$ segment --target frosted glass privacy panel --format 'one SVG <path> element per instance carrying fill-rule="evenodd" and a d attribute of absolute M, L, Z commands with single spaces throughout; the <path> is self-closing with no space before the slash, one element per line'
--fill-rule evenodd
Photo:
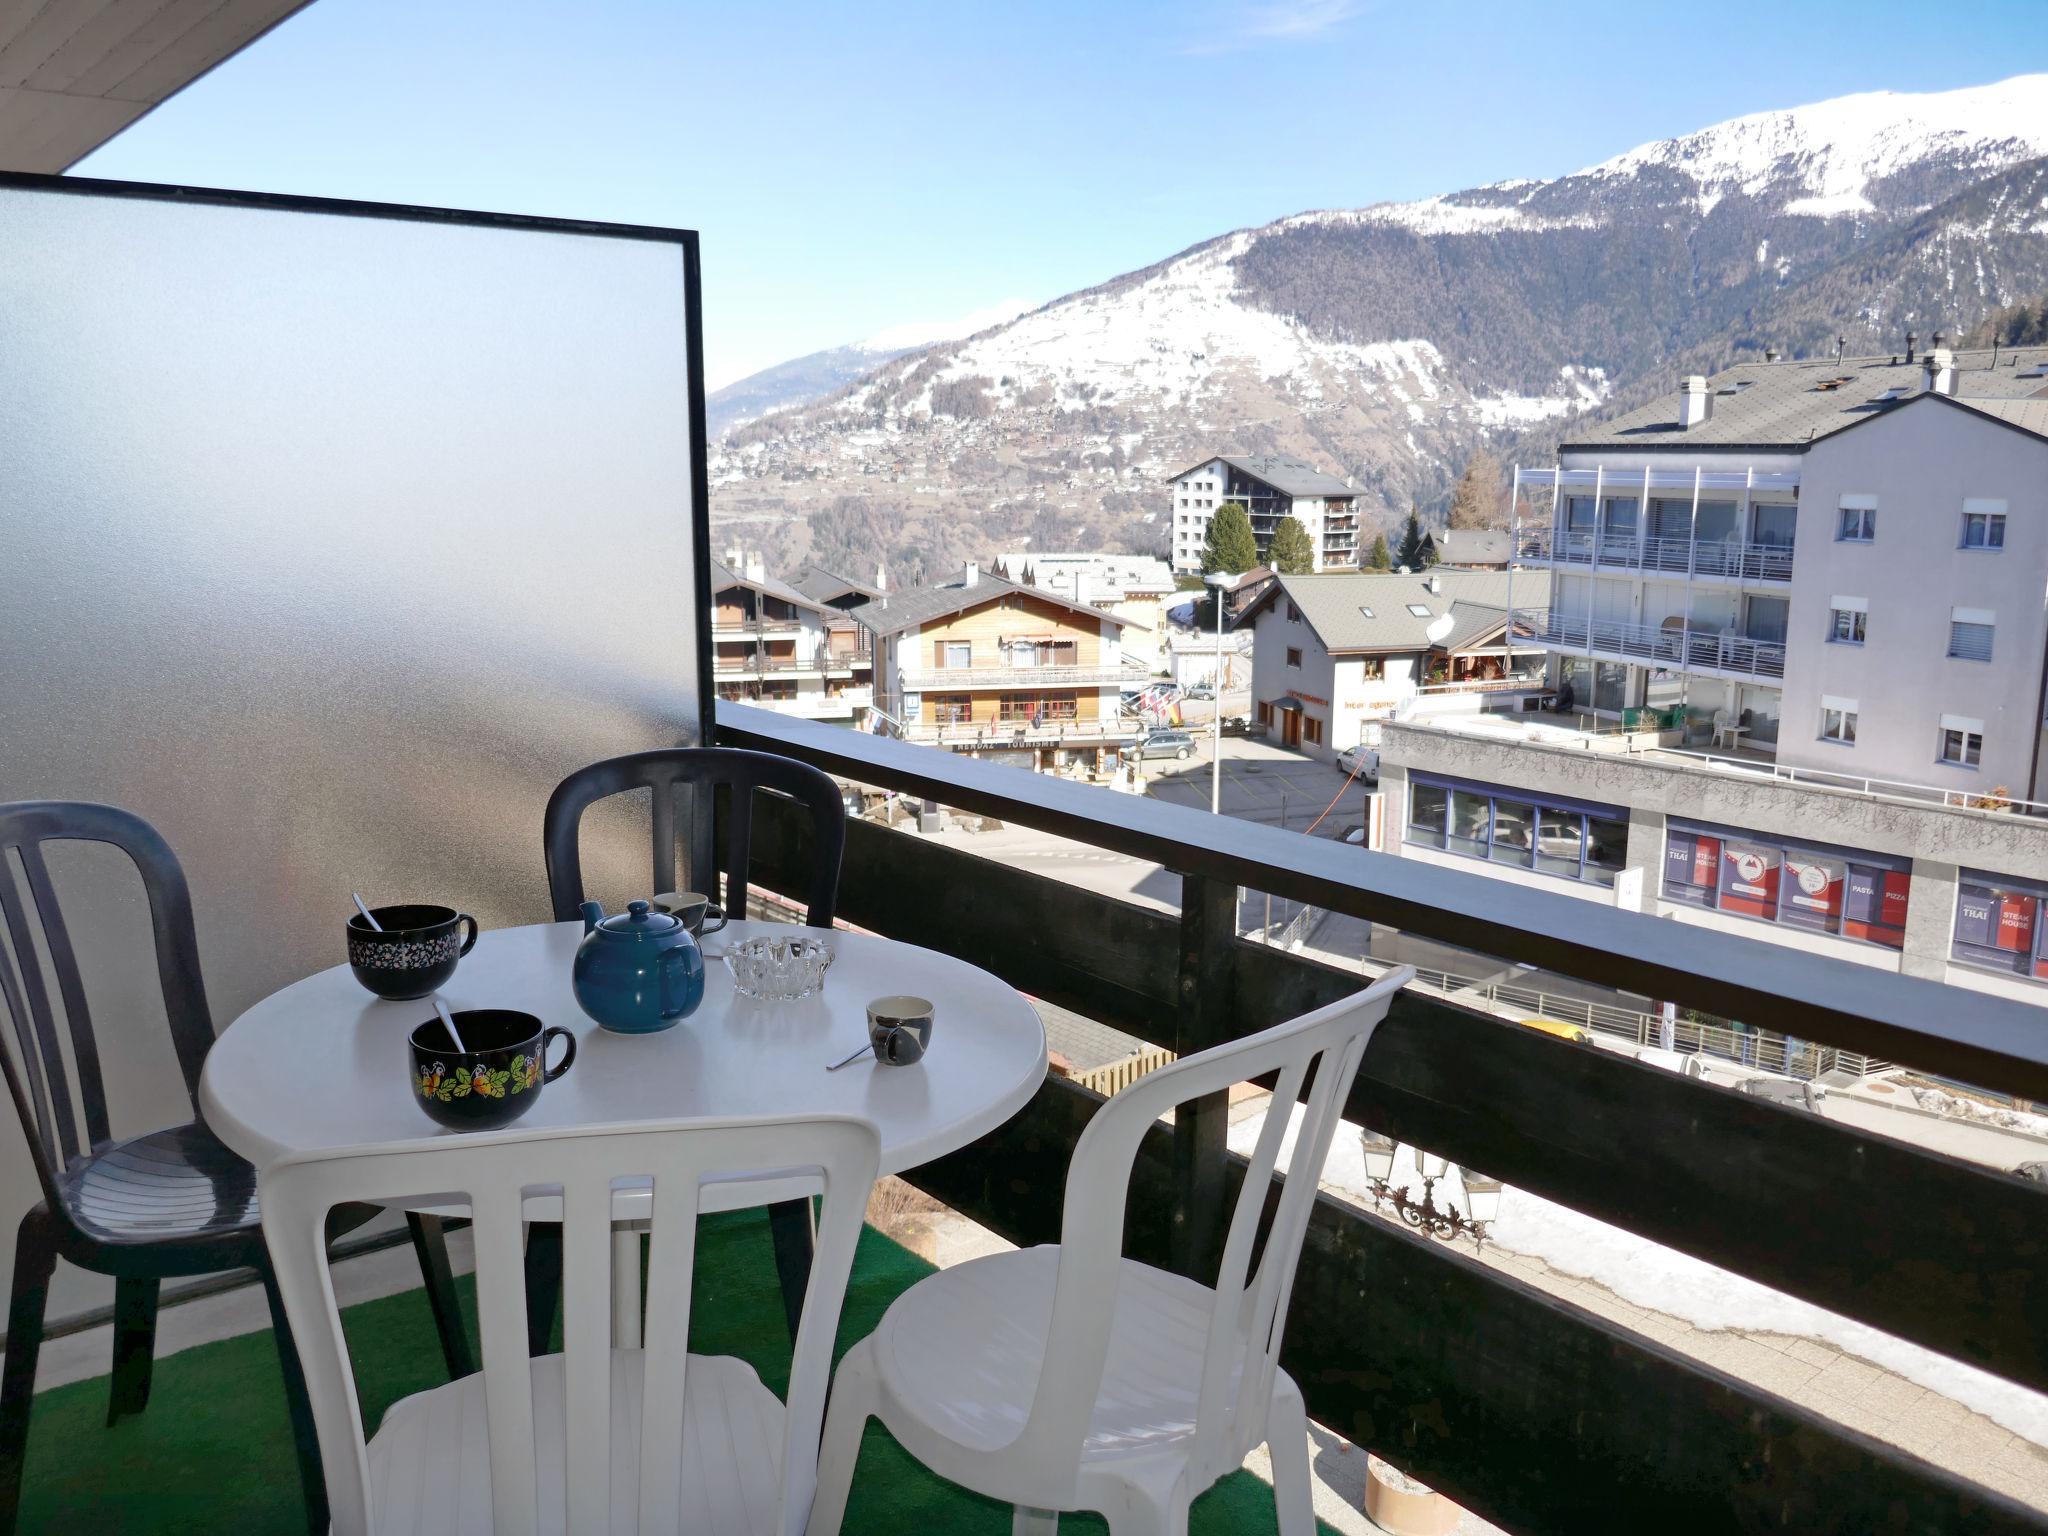
<path fill-rule="evenodd" d="M 138 810 L 165 832 L 192 877 L 212 1005 L 221 1026 L 261 994 L 344 958 L 341 932 L 352 888 L 374 901 L 442 901 L 493 925 L 546 919 L 540 816 L 550 788 L 570 770 L 605 755 L 700 740 L 701 445 L 692 438 L 694 244 L 683 234 L 348 211 L 345 205 L 135 195 L 0 183 L 0 798 L 98 798 Z M 594 878 L 618 887 L 647 883 L 645 834 L 619 815 L 597 830 Z M 108 893 L 109 920 L 134 916 Z"/>

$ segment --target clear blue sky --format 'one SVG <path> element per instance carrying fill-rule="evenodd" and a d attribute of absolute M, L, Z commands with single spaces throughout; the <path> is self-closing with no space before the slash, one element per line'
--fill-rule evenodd
<path fill-rule="evenodd" d="M 764 365 L 903 323 L 945 320 L 1010 297 L 1041 301 L 1163 258 L 1211 235 L 1302 210 L 1408 198 L 1511 177 L 1549 177 L 1730 116 L 1867 89 L 1942 90 L 2048 68 L 2045 0 L 1729 0 L 1673 5 L 1631 0 L 1199 0 L 1195 3 L 708 4 L 670 0 L 320 0 L 80 165 L 83 174 L 690 226 L 704 236 L 708 367 L 714 387 Z"/>

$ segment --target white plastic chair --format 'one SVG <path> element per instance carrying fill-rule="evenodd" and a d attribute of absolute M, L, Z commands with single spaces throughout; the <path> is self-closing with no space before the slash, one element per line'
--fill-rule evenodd
<path fill-rule="evenodd" d="M 900 1295 L 876 1331 L 843 1357 L 833 1388 L 808 1536 L 837 1536 L 867 1419 L 877 1416 L 904 1448 L 938 1475 L 1016 1507 L 1016 1532 L 1053 1532 L 1058 1512 L 1088 1510 L 1104 1515 L 1116 1536 L 1164 1536 L 1185 1531 L 1189 1504 L 1263 1440 L 1270 1446 L 1281 1536 L 1313 1536 L 1305 1408 L 1298 1387 L 1277 1364 L 1289 1295 L 1311 1207 L 1346 1096 L 1371 1035 L 1414 970 L 1400 966 L 1361 994 L 1151 1073 L 1110 1099 L 1076 1143 L 1068 1172 L 1061 1243 L 978 1259 L 928 1277 Z M 1231 1213 L 1215 1289 L 1121 1256 L 1128 1178 L 1142 1138 L 1167 1109 L 1270 1071 L 1278 1074 L 1274 1099 Z M 1249 1264 L 1272 1176 L 1291 1138 L 1285 1184 L 1256 1272 Z M 1289 1110 L 1313 1071 L 1309 1098 L 1292 1139 Z"/>
<path fill-rule="evenodd" d="M 470 1136 L 285 1159 L 260 1178 L 263 1224 L 307 1380 L 337 1536 L 536 1536 L 698 1532 L 727 1536 L 797 1536 L 809 1514 L 830 1360 L 848 1273 L 878 1163 L 878 1135 L 863 1120 L 760 1118 Z M 367 1445 L 322 1240 L 327 1209 L 354 1200 L 428 1204 L 465 1201 L 472 1211 L 483 1371 L 395 1403 Z M 817 1250 L 794 1352 L 787 1409 L 739 1359 L 686 1354 L 700 1183 L 746 1171 L 812 1171 L 825 1182 Z M 564 1353 L 528 1358 L 522 1250 L 522 1198 L 559 1189 L 564 1199 Z M 611 1347 L 612 1190 L 615 1180 L 652 1178 L 653 1197 L 645 1348 Z"/>

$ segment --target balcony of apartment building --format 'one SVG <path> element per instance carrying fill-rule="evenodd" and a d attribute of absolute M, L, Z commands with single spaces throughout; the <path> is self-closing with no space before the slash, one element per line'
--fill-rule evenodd
<path fill-rule="evenodd" d="M 96 518 L 16 518 L 0 636 L 35 684 L 6 691 L 0 786 L 77 803 L 14 806 L 1 868 L 6 1072 L 19 1115 L 0 1519 L 30 1530 L 328 1530 L 325 1506 L 460 1518 L 466 1528 L 603 1530 L 615 1485 L 624 1523 L 716 1472 L 731 1504 L 685 1503 L 693 1530 L 801 1529 L 810 1485 L 768 1434 L 824 1401 L 831 1348 L 792 1358 L 790 1324 L 843 1313 L 850 1342 L 936 1266 L 875 1230 L 806 1303 L 814 1175 L 709 1180 L 700 1153 L 600 1167 L 559 1149 L 721 1136 L 772 1113 L 931 1130 L 892 1165 L 929 1202 L 979 1224 L 992 1248 L 1056 1243 L 1103 1210 L 1067 1174 L 1108 1100 L 1046 1066 L 1040 1005 L 1187 1058 L 1357 994 L 1369 975 L 1238 937 L 1241 888 L 2023 1096 L 2048 1100 L 2048 1042 L 2033 1008 L 1439 868 L 694 694 L 695 657 L 724 635 L 709 612 L 677 634 L 675 595 L 707 547 L 703 445 L 615 424 L 688 422 L 697 313 L 694 237 L 90 185 L 0 191 L 0 225 L 29 259 L 40 321 L 0 361 L 24 472 L 0 497 L 65 486 Z M 2047 1498 L 2024 1452 L 1963 1460 L 1720 1344 L 1650 1332 L 1640 1314 L 1330 1189 L 1261 1225 L 1280 1135 L 1241 1136 L 1245 1107 L 1294 1112 L 1218 1076 L 1215 1089 L 1129 1130 L 1127 1212 L 1097 1245 L 1111 1279 L 1039 1312 L 1039 1354 L 1090 1328 L 1143 1394 L 1117 1426 L 1182 1447 L 1214 1425 L 1244 1354 L 1200 1353 L 1223 1255 L 1299 1249 L 1299 1265 L 1257 1274 L 1290 1390 L 1271 1434 L 1282 1471 L 1332 1458 L 1358 1445 L 1507 1530 L 2040 1530 Z M 1399 990 L 1341 1091 L 1290 1066 L 1350 1160 L 1396 1137 L 1425 1168 L 1555 1205 L 2035 1392 L 2048 1387 L 2048 1189 L 1858 1127 L 1532 1030 L 1453 996 Z M 608 906 L 695 883 L 741 921 L 803 909 L 826 857 L 815 805 L 732 781 L 631 796 L 562 823 L 560 790 L 682 743 L 744 748 L 1144 866 L 1143 893 L 1107 894 L 950 841 L 851 818 L 822 887 L 839 959 L 819 992 L 787 1004 L 740 998 L 726 965 L 710 968 L 702 1013 L 670 1030 L 603 1031 L 574 971 L 584 870 Z M 374 1000 L 340 960 L 352 881 L 371 902 L 428 894 L 451 905 L 419 943 L 470 1028 L 517 1005 L 569 1036 L 539 1105 L 470 1093 L 458 1108 L 532 1116 L 481 1136 L 447 1130 L 406 1052 L 464 1046 L 426 1003 Z M 983 1016 L 944 993 L 923 1062 L 826 1068 L 868 1038 L 864 1005 L 928 978 L 1024 1010 L 1030 1072 L 1012 1101 Z M 873 1434 L 856 1470 L 847 1534 L 992 1529 L 1010 1519 Z M 1271 1529 L 1273 1495 L 1236 1462 L 1251 1440 L 1198 1464 L 1197 1529 Z M 44 856 L 29 832 L 102 841 L 114 798 L 161 822 L 130 866 L 99 845 Z M 356 1194 L 396 1207 L 336 1243 L 326 1269 L 327 1207 Z M 490 404 L 458 497 L 429 474 Z M 977 1384 L 1017 1417 L 1033 1397 L 1026 1374 Z M 1072 1458 L 1089 1442 L 1090 1395 L 1060 1417 Z M 72 1336 L 36 1357 L 46 1301 Z M 342 413 L 380 453 L 333 451 Z M 76 947 L 53 914 L 80 879 Z M 548 1347 L 561 1274 L 568 1356 Z M 179 1348 L 150 1365 L 159 1307 Z M 279 1305 L 265 1225 L 291 1271 Z M 108 572 L 109 541 L 154 555 Z M 128 427 L 180 450 L 137 458 Z M 1032 1339 L 1028 1304 L 994 1320 Z M 547 439 L 546 473 L 513 448 Z"/>
<path fill-rule="evenodd" d="M 803 613 L 797 607 L 783 600 L 742 589 L 738 595 L 724 594 L 714 601 L 711 628 L 714 637 L 734 636 L 794 638 L 804 629 Z"/>
<path fill-rule="evenodd" d="M 1519 526 L 1512 535 L 1515 560 L 1561 570 L 1597 571 L 1734 586 L 1783 585 L 1792 580 L 1796 476 L 1662 471 L 1607 477 L 1602 471 L 1563 471 L 1517 479 L 1518 492 L 1551 487 L 1554 497 L 1547 526 Z"/>
<path fill-rule="evenodd" d="M 1748 634 L 1717 620 L 1702 622 L 1675 614 L 1653 624 L 1595 617 L 1584 612 L 1550 608 L 1514 610 L 1512 624 L 1514 639 L 1530 641 L 1548 650 L 1730 680 L 1783 681 L 1786 654 L 1782 627 L 1775 629 L 1776 639 Z"/>
<path fill-rule="evenodd" d="M 1083 663 L 1078 640 L 1049 639 L 1041 640 L 1010 640 L 992 648 L 965 642 L 935 641 L 929 664 L 901 669 L 900 686 L 905 693 L 1046 689 L 1050 688 L 1091 689 L 1122 686 L 1133 670 L 1121 664 Z"/>

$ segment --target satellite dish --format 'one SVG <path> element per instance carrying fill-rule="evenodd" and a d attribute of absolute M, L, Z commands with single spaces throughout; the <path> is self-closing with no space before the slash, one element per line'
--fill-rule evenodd
<path fill-rule="evenodd" d="M 1447 613 L 1430 622 L 1425 631 L 1425 638 L 1433 645 L 1438 643 L 1448 636 L 1455 627 L 1455 619 Z"/>

